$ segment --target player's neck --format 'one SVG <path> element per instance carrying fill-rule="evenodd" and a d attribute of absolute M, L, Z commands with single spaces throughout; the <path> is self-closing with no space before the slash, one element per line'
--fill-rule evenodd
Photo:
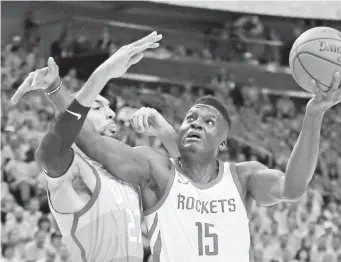
<path fill-rule="evenodd" d="M 187 176 L 196 183 L 201 184 L 205 184 L 215 179 L 218 173 L 218 162 L 216 158 L 216 157 L 205 158 L 196 156 L 197 157 L 186 156 L 182 156 L 179 160 L 179 164 L 182 169 L 182 170 L 186 176 Z"/>

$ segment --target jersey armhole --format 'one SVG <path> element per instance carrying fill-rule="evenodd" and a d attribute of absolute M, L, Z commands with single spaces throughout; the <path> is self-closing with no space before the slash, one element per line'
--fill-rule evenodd
<path fill-rule="evenodd" d="M 92 194 L 91 198 L 89 200 L 85 205 L 85 206 L 78 211 L 72 212 L 62 212 L 58 211 L 55 209 L 51 200 L 51 193 L 48 184 L 52 182 L 50 181 L 55 181 L 63 179 L 67 179 L 67 177 L 71 172 L 71 168 L 74 166 L 78 169 L 75 156 L 70 166 L 63 176 L 54 178 L 49 176 L 46 177 L 46 187 L 48 199 L 48 201 L 51 207 L 55 213 L 65 215 L 74 215 L 79 217 L 86 213 L 94 204 L 95 202 L 98 198 L 101 188 L 101 180 L 98 173 L 96 169 L 87 162 L 83 157 L 78 154 L 86 163 L 92 170 L 93 174 L 94 174 L 96 179 L 96 183 L 94 191 Z M 74 152 L 74 155 L 76 155 L 76 152 Z"/>
<path fill-rule="evenodd" d="M 143 211 L 144 216 L 146 216 L 150 215 L 158 210 L 163 204 L 166 200 L 170 192 L 174 182 L 175 178 L 175 167 L 172 159 L 169 160 L 169 165 L 171 170 L 170 175 L 171 173 L 171 176 L 168 181 L 166 187 L 165 191 L 161 198 L 158 200 L 154 206 L 150 208 Z"/>
<path fill-rule="evenodd" d="M 240 180 L 239 175 L 236 168 L 235 164 L 230 163 L 230 168 L 232 176 L 232 177 L 237 188 L 239 194 L 244 205 L 247 215 L 248 219 L 252 218 L 251 217 L 251 207 L 249 201 L 245 198 L 247 198 L 247 193 L 245 187 L 244 189 Z"/>

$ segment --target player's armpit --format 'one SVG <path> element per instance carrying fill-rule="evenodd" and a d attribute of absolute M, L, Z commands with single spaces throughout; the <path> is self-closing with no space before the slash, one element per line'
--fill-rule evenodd
<path fill-rule="evenodd" d="M 63 176 L 57 177 L 52 177 L 47 174 L 45 177 L 47 184 L 49 198 L 53 209 L 60 213 L 72 213 L 79 212 L 87 204 L 91 197 L 95 197 L 94 196 L 95 189 L 97 185 L 96 178 L 94 171 L 90 165 L 79 155 L 75 152 L 75 157 L 70 166 Z M 84 193 L 81 195 L 78 193 L 80 192 Z M 88 193 L 88 197 L 84 196 Z"/>
<path fill-rule="evenodd" d="M 247 189 L 248 191 L 258 204 L 265 206 L 273 205 L 282 201 L 290 201 L 292 200 L 284 196 L 283 192 L 285 179 L 285 175 L 282 171 L 268 168 L 264 165 L 256 161 L 244 162 L 243 164 L 250 175 L 247 185 Z"/>

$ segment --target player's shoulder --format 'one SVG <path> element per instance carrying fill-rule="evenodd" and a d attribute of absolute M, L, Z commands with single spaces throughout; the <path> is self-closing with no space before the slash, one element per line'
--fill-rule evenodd
<path fill-rule="evenodd" d="M 244 189 L 248 192 L 249 192 L 249 184 L 251 176 L 260 170 L 268 169 L 266 166 L 261 163 L 257 161 L 247 161 L 243 162 L 240 162 L 235 164 L 235 167 L 237 172 L 238 178 Z"/>
<path fill-rule="evenodd" d="M 259 170 L 265 169 L 269 169 L 265 165 L 257 161 L 243 161 L 245 162 L 240 162 L 235 164 L 236 168 L 242 173 L 255 172 Z"/>
<path fill-rule="evenodd" d="M 244 179 L 243 178 L 247 180 L 251 177 L 251 175 L 260 170 L 269 169 L 265 165 L 257 161 L 247 161 L 243 162 L 240 162 L 235 164 L 236 169 L 240 179 Z"/>

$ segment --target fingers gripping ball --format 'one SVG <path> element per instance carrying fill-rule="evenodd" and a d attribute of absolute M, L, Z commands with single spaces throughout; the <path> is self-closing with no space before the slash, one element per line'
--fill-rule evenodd
<path fill-rule="evenodd" d="M 306 31 L 297 38 L 291 50 L 289 58 L 289 64 L 295 81 L 304 89 L 309 92 L 313 92 L 311 82 L 314 79 L 323 92 L 327 92 L 332 87 L 333 77 L 336 72 L 341 72 L 341 32 L 335 29 L 327 27 L 317 27 Z"/>

